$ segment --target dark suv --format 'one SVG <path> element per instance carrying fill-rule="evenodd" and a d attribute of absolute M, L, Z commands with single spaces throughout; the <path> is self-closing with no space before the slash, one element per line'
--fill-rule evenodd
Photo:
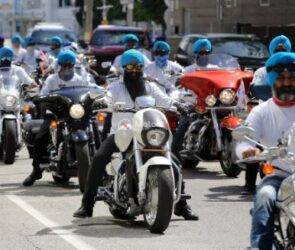
<path fill-rule="evenodd" d="M 213 49 L 213 53 L 223 53 L 231 55 L 237 58 L 241 66 L 244 67 L 255 70 L 260 67 L 263 66 L 269 55 L 268 51 L 266 47 L 258 38 L 253 35 L 230 34 L 218 33 L 208 33 L 206 34 L 192 34 L 184 36 L 179 44 L 176 57 L 176 61 L 185 66 L 191 65 L 194 61 L 194 55 L 192 51 L 192 46 L 195 41 L 201 38 L 207 38 L 211 41 Z"/>
<path fill-rule="evenodd" d="M 88 51 L 88 55 L 94 55 L 97 61 L 97 72 L 101 74 L 107 74 L 109 71 L 111 65 L 116 56 L 121 55 L 124 51 L 124 45 L 122 44 L 122 40 L 123 36 L 129 33 L 133 33 L 133 34 L 137 35 L 140 41 L 140 46 L 147 48 L 151 46 L 151 41 L 149 37 L 147 32 L 143 29 L 138 27 L 116 26 L 112 25 L 100 25 L 94 30 L 89 44 Z"/>

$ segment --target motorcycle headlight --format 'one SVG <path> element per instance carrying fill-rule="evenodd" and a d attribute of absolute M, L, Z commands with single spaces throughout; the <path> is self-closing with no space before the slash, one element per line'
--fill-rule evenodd
<path fill-rule="evenodd" d="M 217 100 L 215 96 L 213 95 L 208 95 L 205 100 L 205 102 L 207 106 L 212 107 L 216 104 Z"/>
<path fill-rule="evenodd" d="M 17 99 L 16 97 L 12 96 L 6 96 L 5 101 L 5 105 L 8 107 L 14 107 L 16 105 Z"/>
<path fill-rule="evenodd" d="M 219 95 L 219 99 L 223 104 L 228 105 L 233 103 L 235 99 L 235 95 L 236 95 L 234 90 L 230 89 L 225 89 L 221 91 Z"/>
<path fill-rule="evenodd" d="M 69 113 L 72 118 L 76 119 L 80 119 L 84 116 L 85 112 L 85 111 L 82 105 L 80 104 L 75 104 L 71 106 Z"/>
<path fill-rule="evenodd" d="M 143 140 L 146 145 L 152 147 L 157 147 L 155 148 L 161 147 L 168 141 L 169 137 L 169 131 L 165 129 L 161 128 L 154 128 L 147 130 L 144 136 Z"/>

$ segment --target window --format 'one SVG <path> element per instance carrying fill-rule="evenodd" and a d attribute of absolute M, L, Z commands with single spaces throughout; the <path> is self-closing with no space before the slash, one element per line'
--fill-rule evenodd
<path fill-rule="evenodd" d="M 73 5 L 73 1 L 69 0 L 58 0 L 58 5 L 60 8 L 72 6 Z"/>
<path fill-rule="evenodd" d="M 233 7 L 237 7 L 237 0 L 225 0 L 225 7 L 228 8 Z"/>
<path fill-rule="evenodd" d="M 270 0 L 259 0 L 259 3 L 261 7 L 269 7 L 270 5 Z"/>

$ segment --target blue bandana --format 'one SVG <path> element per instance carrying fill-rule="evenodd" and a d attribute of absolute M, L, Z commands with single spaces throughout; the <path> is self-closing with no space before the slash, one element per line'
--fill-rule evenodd
<path fill-rule="evenodd" d="M 156 66 L 160 67 L 158 68 L 163 68 L 167 66 L 169 57 L 169 55 L 166 55 L 162 56 L 155 56 L 155 60 Z"/>

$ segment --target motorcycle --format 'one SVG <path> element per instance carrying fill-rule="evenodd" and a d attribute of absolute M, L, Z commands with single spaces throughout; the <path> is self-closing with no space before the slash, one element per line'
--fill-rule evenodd
<path fill-rule="evenodd" d="M 169 225 L 171 218 L 174 203 L 180 199 L 181 195 L 181 189 L 182 175 L 172 159 L 171 155 L 169 142 L 172 138 L 167 119 L 163 113 L 164 109 L 155 107 L 155 100 L 147 96 L 143 96 L 136 99 L 134 108 L 125 107 L 125 103 L 115 103 L 113 107 L 109 107 L 105 112 L 134 113 L 133 120 L 121 120 L 115 135 L 115 142 L 120 152 L 113 154 L 111 162 L 106 166 L 106 174 L 104 180 L 103 187 L 99 187 L 96 200 L 104 200 L 109 207 L 109 210 L 115 218 L 126 219 L 142 214 L 149 230 L 153 233 L 163 233 Z M 130 210 L 130 198 L 134 200 L 136 209 Z"/>
<path fill-rule="evenodd" d="M 46 170 L 51 171 L 53 179 L 56 183 L 67 183 L 71 177 L 78 176 L 80 192 L 84 192 L 84 188 L 90 163 L 93 156 L 100 145 L 100 133 L 97 129 L 97 124 L 95 123 L 96 117 L 92 109 L 92 105 L 96 97 L 102 97 L 105 93 L 103 89 L 86 86 L 81 86 L 79 87 L 65 87 L 53 92 L 47 96 L 41 96 L 34 100 L 35 105 L 41 105 L 44 109 L 52 112 L 51 117 L 50 127 L 51 143 L 49 149 L 49 166 L 45 166 Z M 32 123 L 36 122 L 32 119 Z"/>
<path fill-rule="evenodd" d="M 238 164 L 262 163 L 261 167 L 264 174 L 267 175 L 273 174 L 276 172 L 280 172 L 288 176 L 282 183 L 278 192 L 274 221 L 275 228 L 274 233 L 274 243 L 277 249 L 281 250 L 285 249 L 288 250 L 295 249 L 295 174 L 294 165 L 295 163 L 295 125 L 294 123 L 289 132 L 283 136 L 283 138 L 278 141 L 278 147 L 268 147 L 258 142 L 258 141 L 255 137 L 255 131 L 251 128 L 244 126 L 239 127 L 233 131 L 233 136 L 236 141 L 247 141 L 254 145 L 256 145 L 263 150 L 260 155 L 243 159 L 236 162 Z M 284 164 L 284 168 L 279 167 L 282 163 Z M 278 164 L 277 160 L 279 160 L 281 164 Z"/>
<path fill-rule="evenodd" d="M 232 130 L 241 124 L 241 118 L 245 108 L 246 103 L 244 98 L 249 90 L 249 86 L 254 73 L 241 70 L 236 59 L 231 56 L 223 54 L 212 54 L 205 57 L 201 57 L 197 63 L 201 68 L 194 72 L 185 74 L 180 80 L 180 85 L 184 88 L 192 91 L 197 96 L 197 100 L 196 104 L 190 103 L 195 105 L 195 112 L 190 112 L 190 125 L 185 135 L 183 149 L 180 153 L 182 162 L 185 167 L 194 167 L 201 161 L 218 159 L 225 174 L 230 177 L 234 177 L 238 176 L 241 170 L 235 163 L 235 157 L 232 153 L 234 142 L 231 135 Z"/>
<path fill-rule="evenodd" d="M 5 164 L 13 164 L 15 160 L 15 156 L 17 151 L 21 148 L 21 128 L 20 119 L 21 121 L 20 112 L 20 101 L 21 83 L 19 78 L 13 74 L 8 77 L 4 77 L 2 74 L 0 77 L 0 139 L 0 153 Z"/>

